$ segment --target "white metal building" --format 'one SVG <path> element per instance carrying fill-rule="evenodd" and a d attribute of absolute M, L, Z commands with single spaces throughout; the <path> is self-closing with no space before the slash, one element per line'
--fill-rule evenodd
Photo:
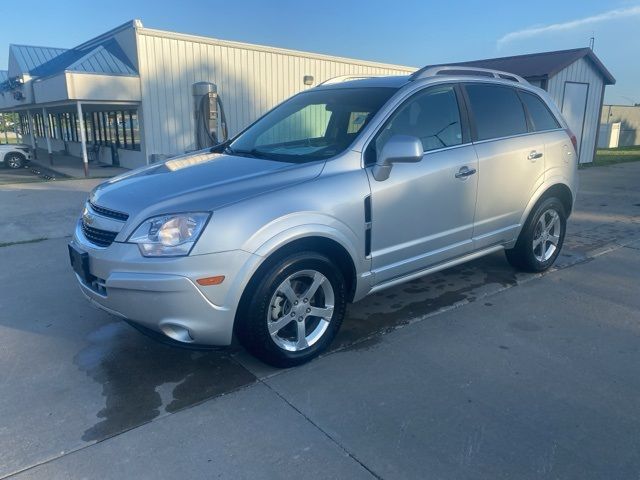
<path fill-rule="evenodd" d="M 198 148 L 197 107 L 192 87 L 199 82 L 214 83 L 225 110 L 229 135 L 233 135 L 270 108 L 296 93 L 338 75 L 404 74 L 412 72 L 415 68 L 364 61 L 228 41 L 145 28 L 139 20 L 133 20 L 71 49 L 10 45 L 8 71 L 0 71 L 0 112 L 19 112 L 24 141 L 52 151 L 61 151 L 86 159 L 82 142 L 84 130 L 89 157 L 130 168 L 144 165 L 160 157 L 178 154 Z M 549 92 L 564 114 L 578 139 L 580 162 L 592 162 L 596 146 L 599 122 L 605 86 L 616 81 L 590 48 L 575 49 L 457 63 L 463 65 L 491 68 L 515 73 Z"/>
<path fill-rule="evenodd" d="M 547 91 L 561 110 L 571 129 L 577 137 L 580 163 L 588 163 L 593 161 L 596 148 L 605 87 L 615 83 L 615 79 L 590 48 L 577 48 L 579 49 L 564 50 L 456 63 L 456 65 L 462 65 L 501 70 L 514 73 L 523 77 L 531 83 Z"/>
<path fill-rule="evenodd" d="M 636 146 L 640 145 L 640 105 L 604 105 L 600 121 L 601 123 L 600 129 L 601 133 L 599 140 L 599 147 L 603 148 Z"/>
<path fill-rule="evenodd" d="M 234 134 L 273 106 L 294 94 L 335 76 L 354 74 L 404 74 L 416 70 L 412 68 L 228 41 L 145 28 L 139 20 L 133 20 L 71 49 L 10 45 L 8 71 L 0 74 L 0 112 L 19 112 L 24 141 L 52 151 L 62 151 L 83 158 L 82 135 L 84 129 L 88 153 L 107 163 L 116 162 L 125 167 L 137 167 L 153 161 L 156 155 L 172 155 L 196 149 L 195 106 L 192 86 L 199 81 L 215 84 L 226 114 L 229 134 Z"/>

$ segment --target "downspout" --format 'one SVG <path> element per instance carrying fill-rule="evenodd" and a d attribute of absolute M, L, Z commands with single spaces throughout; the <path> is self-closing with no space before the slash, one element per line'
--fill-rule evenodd
<path fill-rule="evenodd" d="M 597 120 L 598 121 L 595 140 L 594 148 L 592 158 L 592 164 L 595 160 L 595 158 L 597 151 L 597 147 L 599 139 L 600 131 L 600 125 L 603 105 L 606 85 L 603 81 L 598 115 Z M 608 118 L 607 121 L 608 124 Z"/>

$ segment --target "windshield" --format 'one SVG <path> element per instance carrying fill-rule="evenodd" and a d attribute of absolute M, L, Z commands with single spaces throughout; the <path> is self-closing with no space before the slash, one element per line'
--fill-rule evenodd
<path fill-rule="evenodd" d="M 342 152 L 354 141 L 358 134 L 380 108 L 397 90 L 386 88 L 355 88 L 311 90 L 293 97 L 264 116 L 236 138 L 225 150 L 229 154 L 244 155 L 273 160 L 299 163 L 330 158 Z"/>

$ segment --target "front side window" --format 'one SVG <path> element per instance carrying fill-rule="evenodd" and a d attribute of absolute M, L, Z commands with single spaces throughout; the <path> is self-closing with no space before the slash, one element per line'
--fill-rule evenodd
<path fill-rule="evenodd" d="M 408 135 L 418 138 L 422 142 L 424 151 L 428 151 L 462 144 L 462 132 L 460 115 L 455 91 L 453 86 L 448 85 L 429 88 L 415 95 L 402 105 L 398 109 L 388 121 L 375 140 L 375 152 L 380 152 L 384 144 L 394 135 Z"/>
<path fill-rule="evenodd" d="M 526 107 L 529 114 L 533 129 L 533 131 L 542 131 L 560 128 L 558 122 L 540 98 L 536 95 L 520 91 L 520 95 Z"/>
<path fill-rule="evenodd" d="M 510 87 L 487 84 L 470 84 L 465 86 L 476 128 L 477 140 L 485 140 L 522 134 L 528 132 L 524 109 L 516 91 Z"/>
<path fill-rule="evenodd" d="M 393 88 L 371 88 L 337 88 L 313 90 L 296 95 L 264 116 L 237 137 L 227 148 L 227 153 L 287 162 L 299 163 L 330 158 L 343 152 L 355 139 L 364 126 L 397 90 Z"/>

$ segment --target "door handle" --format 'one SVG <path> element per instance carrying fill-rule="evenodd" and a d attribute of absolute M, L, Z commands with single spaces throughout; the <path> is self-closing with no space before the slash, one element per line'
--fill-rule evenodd
<path fill-rule="evenodd" d="M 530 152 L 527 158 L 530 160 L 535 160 L 542 157 L 544 153 L 540 153 L 534 150 Z"/>
<path fill-rule="evenodd" d="M 459 169 L 459 171 L 455 174 L 455 178 L 462 179 L 463 179 L 472 175 L 476 173 L 476 169 L 467 167 L 468 166 L 464 166 Z"/>

